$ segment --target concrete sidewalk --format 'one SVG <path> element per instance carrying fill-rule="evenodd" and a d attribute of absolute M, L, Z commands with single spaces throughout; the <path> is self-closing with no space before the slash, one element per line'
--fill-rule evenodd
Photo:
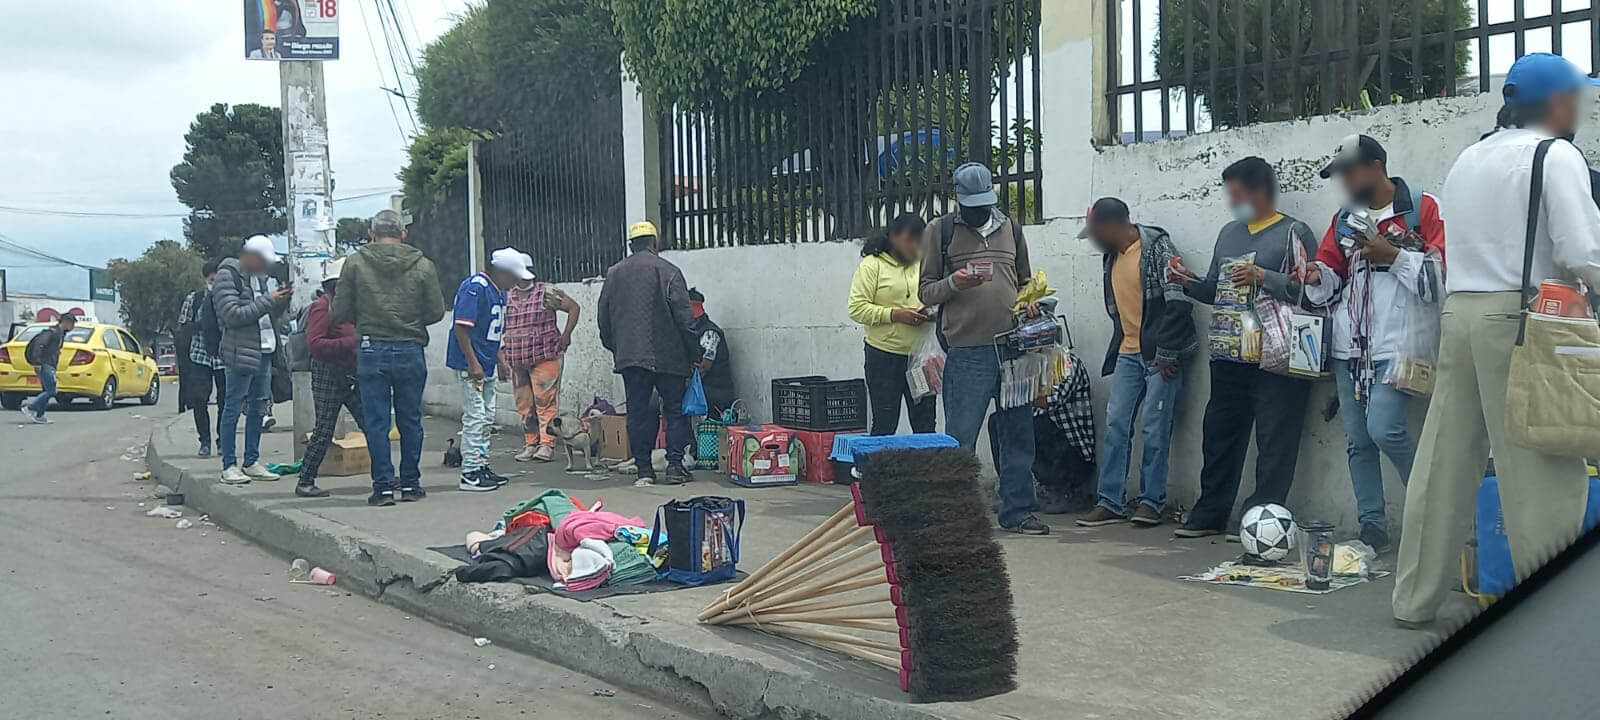
<path fill-rule="evenodd" d="M 195 459 L 191 421 L 182 416 L 156 430 L 148 457 L 160 481 L 179 488 L 215 520 L 285 556 L 301 556 L 339 573 L 341 582 L 422 615 L 624 686 L 737 718 L 822 718 L 890 720 L 936 718 L 1262 718 L 1340 716 L 1438 640 L 1433 634 L 1395 630 L 1389 621 L 1390 580 L 1382 580 L 1322 597 L 1176 581 L 1239 554 L 1238 545 L 1172 539 L 1169 527 L 1078 529 L 1064 516 L 1048 516 L 1056 532 L 1046 537 L 1001 536 L 1013 585 L 1021 643 L 1019 691 L 971 703 L 909 704 L 887 671 L 750 630 L 699 626 L 693 618 L 721 589 L 698 588 L 583 603 L 508 584 L 460 584 L 447 574 L 457 563 L 425 548 L 462 543 L 466 531 L 490 529 L 505 508 L 548 488 L 560 488 L 587 502 L 603 497 L 609 510 L 648 519 L 666 499 L 704 494 L 743 496 L 751 509 L 743 538 L 744 567 L 754 570 L 848 501 L 844 487 L 808 485 L 752 490 L 735 487 L 703 471 L 689 487 L 635 489 L 623 475 L 602 481 L 562 472 L 560 464 L 521 464 L 510 461 L 521 440 L 506 433 L 496 437 L 494 465 L 514 481 L 495 493 L 456 492 L 457 474 L 441 466 L 442 448 L 459 427 L 452 421 L 429 418 L 423 468 L 428 500 L 381 509 L 367 507 L 366 477 L 319 478 L 334 496 L 312 500 L 293 498 L 293 479 L 234 488 L 217 484 L 218 462 Z M 263 437 L 263 462 L 289 461 L 291 434 L 282 428 Z"/>

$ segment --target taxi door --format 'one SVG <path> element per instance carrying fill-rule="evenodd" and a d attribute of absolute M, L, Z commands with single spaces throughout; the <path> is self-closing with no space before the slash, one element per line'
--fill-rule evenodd
<path fill-rule="evenodd" d="M 119 389 L 128 396 L 138 396 L 144 393 L 150 381 L 146 359 L 142 346 L 136 338 L 124 330 L 117 330 L 123 342 L 126 365 L 119 370 Z"/>

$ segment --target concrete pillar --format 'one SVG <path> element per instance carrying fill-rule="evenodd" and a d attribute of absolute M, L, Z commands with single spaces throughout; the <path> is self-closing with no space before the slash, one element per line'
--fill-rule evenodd
<path fill-rule="evenodd" d="M 653 100 L 645 96 L 638 84 L 628 77 L 625 70 L 621 79 L 620 100 L 622 107 L 622 128 L 626 185 L 625 207 L 628 224 L 645 218 L 660 227 L 663 222 L 661 210 L 661 196 L 660 139 L 656 109 Z M 618 236 L 621 243 L 623 228 L 619 230 Z"/>
<path fill-rule="evenodd" d="M 1100 89 L 1104 72 L 1104 57 L 1096 52 L 1104 24 L 1104 4 L 1090 0 L 1053 0 L 1041 4 L 1040 76 L 1042 80 L 1040 129 L 1043 167 L 1043 214 L 1045 218 L 1081 218 L 1091 200 L 1096 117 L 1104 118 L 1104 94 Z"/>
<path fill-rule="evenodd" d="M 469 145 L 468 160 L 468 218 L 469 268 L 474 273 L 484 270 L 487 262 L 484 235 L 483 206 L 483 192 L 484 186 L 479 158 L 482 141 L 473 140 Z"/>

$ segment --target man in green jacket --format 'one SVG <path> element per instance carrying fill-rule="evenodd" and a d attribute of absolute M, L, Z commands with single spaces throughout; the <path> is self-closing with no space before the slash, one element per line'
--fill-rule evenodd
<path fill-rule="evenodd" d="M 369 232 L 372 242 L 347 259 L 341 272 L 331 309 L 336 322 L 353 322 L 358 339 L 357 376 L 364 417 L 364 430 L 370 455 L 373 492 L 367 503 L 374 506 L 392 506 L 397 499 L 412 502 L 426 497 L 420 485 L 420 458 L 423 444 L 422 395 L 428 374 L 424 350 L 429 340 L 427 326 L 439 321 L 446 311 L 434 264 L 417 248 L 405 243 L 407 231 L 400 213 L 385 209 L 372 218 Z M 397 489 L 388 438 L 391 408 L 400 434 L 401 456 Z"/>

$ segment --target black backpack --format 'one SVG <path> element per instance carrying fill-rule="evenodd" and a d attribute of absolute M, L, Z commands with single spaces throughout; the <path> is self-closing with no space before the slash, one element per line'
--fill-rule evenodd
<path fill-rule="evenodd" d="M 29 365 L 37 367 L 42 360 L 39 355 L 51 333 L 59 332 L 54 328 L 47 328 L 33 337 L 26 345 L 24 351 L 24 358 Z"/>
<path fill-rule="evenodd" d="M 205 351 L 213 360 L 220 355 L 220 345 L 222 334 L 220 323 L 216 315 L 214 304 L 210 289 L 202 290 L 202 296 L 197 300 L 200 304 L 198 325 Z"/>

